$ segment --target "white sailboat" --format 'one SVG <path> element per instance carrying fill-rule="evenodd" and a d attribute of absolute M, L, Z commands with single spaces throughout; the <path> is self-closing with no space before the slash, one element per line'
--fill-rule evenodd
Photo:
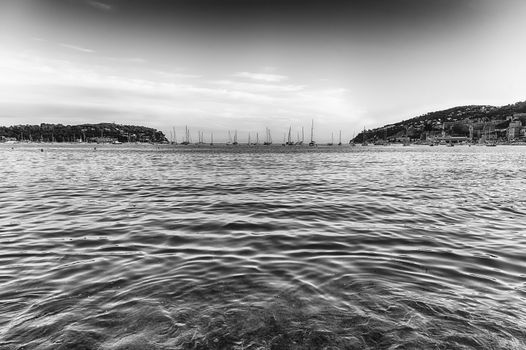
<path fill-rule="evenodd" d="M 272 140 L 271 133 L 269 128 L 266 128 L 266 135 L 265 142 L 262 144 L 266 145 L 270 145 L 272 144 Z"/>
<path fill-rule="evenodd" d="M 298 136 L 298 140 L 296 144 L 299 145 L 303 145 L 304 141 L 304 127 L 302 127 L 301 136 L 301 140 L 299 137 L 299 133 Z"/>
<path fill-rule="evenodd" d="M 198 131 L 198 139 L 197 144 L 204 144 L 204 133 L 202 131 Z"/>
<path fill-rule="evenodd" d="M 190 143 L 190 137 L 189 130 L 187 126 L 185 126 L 185 136 L 183 142 L 180 143 L 183 145 L 189 145 Z"/>
<path fill-rule="evenodd" d="M 328 146 L 333 146 L 334 142 L 334 136 L 332 132 L 331 134 L 331 142 L 327 143 Z"/>
<path fill-rule="evenodd" d="M 309 146 L 316 146 L 316 144 L 313 138 L 313 129 L 314 123 L 312 119 L 311 130 L 311 136 L 309 144 Z"/>
<path fill-rule="evenodd" d="M 291 127 L 289 127 L 287 142 L 284 144 L 289 146 L 294 145 L 294 142 L 292 141 L 291 132 Z"/>
<path fill-rule="evenodd" d="M 177 140 L 175 127 L 171 128 L 173 129 L 173 135 L 172 144 L 177 145 Z M 129 137 L 129 133 L 128 136 L 128 143 L 130 142 Z"/>

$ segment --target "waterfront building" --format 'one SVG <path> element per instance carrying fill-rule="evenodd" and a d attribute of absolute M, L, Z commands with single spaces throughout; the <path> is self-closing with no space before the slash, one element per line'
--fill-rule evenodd
<path fill-rule="evenodd" d="M 520 120 L 512 120 L 514 121 L 510 121 L 507 132 L 507 137 L 510 142 L 520 137 L 520 132 L 522 128 L 522 124 Z"/>

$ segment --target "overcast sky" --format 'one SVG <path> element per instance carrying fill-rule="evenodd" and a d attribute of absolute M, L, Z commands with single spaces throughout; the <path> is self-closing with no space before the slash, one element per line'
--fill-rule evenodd
<path fill-rule="evenodd" d="M 249 131 L 263 135 L 266 127 L 270 127 L 277 141 L 291 125 L 296 135 L 303 125 L 307 136 L 313 118 L 318 141 L 325 140 L 341 129 L 346 140 L 364 127 L 371 128 L 416 116 L 431 111 L 466 104 L 504 105 L 526 99 L 526 1 L 520 0 L 352 0 L 346 1 L 252 0 L 0 0 L 0 125 L 52 123 L 70 124 L 108 122 L 145 125 L 163 130 L 168 135 L 175 126 L 181 138 L 185 124 L 193 130 L 214 131 L 217 139 L 236 128 L 241 136 Z"/>

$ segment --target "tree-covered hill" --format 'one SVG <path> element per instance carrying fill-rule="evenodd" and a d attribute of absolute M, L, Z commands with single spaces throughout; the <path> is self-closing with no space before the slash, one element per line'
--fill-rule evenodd
<path fill-rule="evenodd" d="M 354 140 L 356 142 L 380 140 L 394 139 L 406 136 L 413 139 L 424 139 L 427 135 L 441 131 L 444 124 L 448 127 L 447 131 L 454 135 L 466 135 L 469 131 L 469 125 L 477 125 L 482 128 L 485 123 L 490 123 L 495 128 L 506 128 L 509 123 L 509 117 L 526 112 L 526 101 L 499 107 L 487 105 L 479 105 L 459 106 L 439 111 L 431 112 L 413 118 L 370 130 L 366 130 L 357 135 Z M 519 118 L 525 119 L 524 115 Z"/>
<path fill-rule="evenodd" d="M 155 129 L 142 126 L 128 125 L 123 125 L 112 123 L 86 124 L 76 125 L 48 124 L 44 123 L 39 125 L 18 125 L 6 127 L 0 127 L 0 139 L 10 139 L 20 141 L 63 142 L 75 142 L 79 141 L 88 142 L 112 142 L 116 141 L 121 142 L 166 142 L 166 137 L 162 132 Z"/>

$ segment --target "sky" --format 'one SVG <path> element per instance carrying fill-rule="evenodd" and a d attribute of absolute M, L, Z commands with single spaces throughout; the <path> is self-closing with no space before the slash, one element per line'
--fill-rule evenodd
<path fill-rule="evenodd" d="M 307 140 L 313 120 L 315 138 L 321 142 L 337 136 L 341 129 L 344 140 L 365 128 L 372 128 L 414 117 L 428 112 L 462 105 L 479 104 L 499 106 L 526 100 L 526 24 L 526 0 L 350 0 L 344 1 L 280 0 L 1 0 L 0 5 L 0 125 L 53 123 L 72 124 L 107 122 L 148 126 L 162 130 L 168 137 L 174 127 L 180 140 L 186 125 L 197 136 L 197 131 L 213 132 L 216 140 L 226 136 L 228 130 L 238 130 L 239 138 L 258 132 L 261 138 L 268 126 L 279 141 L 291 126 L 294 139 L 304 129 Z"/>

